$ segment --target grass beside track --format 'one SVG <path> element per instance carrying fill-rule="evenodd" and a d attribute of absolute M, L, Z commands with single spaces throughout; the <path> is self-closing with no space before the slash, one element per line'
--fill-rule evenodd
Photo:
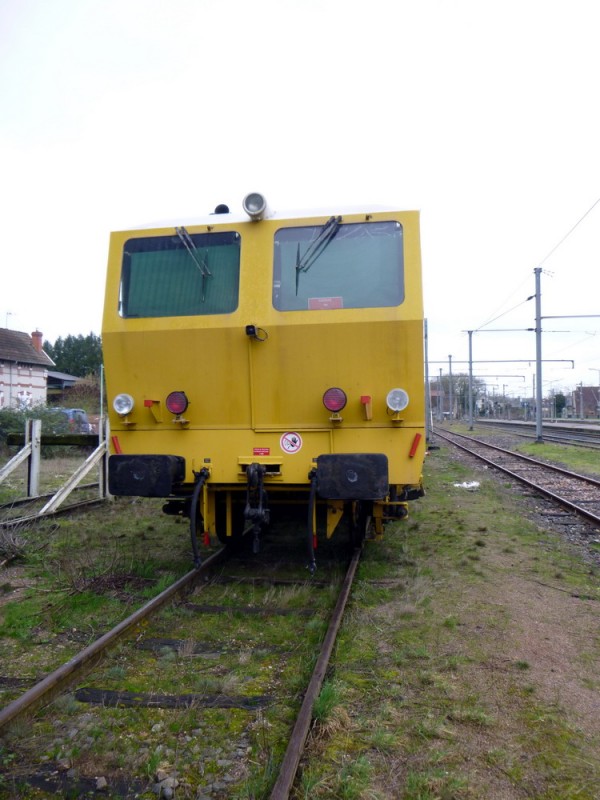
<path fill-rule="evenodd" d="M 600 796 L 599 724 L 600 688 L 596 667 L 599 651 L 600 594 L 596 569 L 560 537 L 523 516 L 533 509 L 514 493 L 510 483 L 468 467 L 451 448 L 443 446 L 426 460 L 427 496 L 415 506 L 408 520 L 389 531 L 382 545 L 368 545 L 350 615 L 343 629 L 328 694 L 327 712 L 316 722 L 296 797 L 428 800 L 490 800 L 531 797 L 540 800 L 591 800 Z M 454 485 L 479 480 L 480 488 L 473 492 Z"/>

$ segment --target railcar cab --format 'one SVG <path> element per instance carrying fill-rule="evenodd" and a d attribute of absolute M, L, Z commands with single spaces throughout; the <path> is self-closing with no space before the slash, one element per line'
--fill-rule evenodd
<path fill-rule="evenodd" d="M 407 501 L 422 495 L 421 468 L 424 452 L 422 309 L 418 213 L 376 209 L 334 213 L 278 214 L 270 211 L 263 195 L 254 192 L 243 199 L 243 215 L 232 214 L 225 205 L 203 220 L 116 233 L 111 238 L 103 330 L 107 383 L 111 406 L 112 455 L 109 460 L 109 489 L 112 494 L 167 498 L 165 511 L 190 515 L 195 559 L 199 561 L 196 530 L 228 540 L 240 528 L 253 531 L 257 548 L 259 532 L 270 520 L 269 496 L 305 498 L 309 509 L 309 548 L 312 563 L 318 506 L 325 511 L 327 537 L 332 535 L 344 510 L 351 508 L 361 537 L 369 525 L 380 536 L 385 518 L 405 515 Z"/>

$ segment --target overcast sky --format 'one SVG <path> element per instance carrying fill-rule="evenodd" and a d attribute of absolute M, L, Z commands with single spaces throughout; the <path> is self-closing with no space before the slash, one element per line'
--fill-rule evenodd
<path fill-rule="evenodd" d="M 449 354 L 456 372 L 467 370 L 468 330 L 491 330 L 473 335 L 473 360 L 532 359 L 531 363 L 475 365 L 476 373 L 512 393 L 530 394 L 536 336 L 522 331 L 535 323 L 535 268 L 542 266 L 542 315 L 571 317 L 543 320 L 544 391 L 600 382 L 600 319 L 573 316 L 600 314 L 600 217 L 599 8 L 596 0 L 370 0 L 170 0 L 2 0 L 0 7 L 0 134 L 2 254 L 0 261 L 0 326 L 30 332 L 39 328 L 52 343 L 59 336 L 100 331 L 109 232 L 152 220 L 204 215 L 222 201 L 237 209 L 247 191 L 263 191 L 276 210 L 373 203 L 420 210 L 430 373 L 447 372 Z"/>

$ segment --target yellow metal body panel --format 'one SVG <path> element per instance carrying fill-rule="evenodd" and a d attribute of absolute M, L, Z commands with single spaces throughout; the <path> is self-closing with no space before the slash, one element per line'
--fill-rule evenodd
<path fill-rule="evenodd" d="M 266 480 L 270 487 L 308 486 L 308 472 L 320 454 L 362 452 L 388 455 L 390 484 L 419 485 L 424 451 L 423 313 L 418 212 L 384 212 L 370 214 L 369 219 L 401 222 L 403 227 L 405 300 L 397 307 L 293 311 L 279 312 L 272 304 L 273 239 L 278 228 L 326 223 L 324 216 L 231 223 L 217 216 L 210 226 L 213 231 L 237 231 L 242 239 L 238 309 L 228 314 L 150 318 L 122 318 L 118 310 L 123 244 L 131 238 L 173 234 L 173 228 L 112 233 L 102 334 L 113 451 L 116 446 L 124 454 L 176 454 L 186 458 L 186 481 L 193 482 L 193 472 L 207 466 L 210 470 L 209 487 L 245 485 L 244 465 L 253 461 L 269 465 Z M 349 400 L 336 421 L 321 402 L 324 391 L 334 386 L 344 389 Z M 397 386 L 407 390 L 411 402 L 395 421 L 386 408 L 386 393 Z M 182 422 L 169 413 L 163 402 L 173 390 L 185 391 L 190 403 Z M 124 419 L 112 410 L 112 398 L 123 391 L 135 398 L 135 409 Z M 268 335 L 263 342 L 246 336 L 246 325 L 256 325 Z M 365 222 L 366 214 L 344 215 L 343 222 Z M 207 225 L 187 226 L 189 234 L 207 232 Z M 417 434 L 421 436 L 413 457 L 408 456 Z"/>

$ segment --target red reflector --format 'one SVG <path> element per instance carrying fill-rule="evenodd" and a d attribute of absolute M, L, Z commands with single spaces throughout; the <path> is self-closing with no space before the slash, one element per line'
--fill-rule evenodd
<path fill-rule="evenodd" d="M 122 451 L 119 440 L 117 436 L 112 436 L 111 439 L 113 446 L 114 452 L 117 454 L 122 454 Z"/>
<path fill-rule="evenodd" d="M 323 402 L 328 411 L 337 412 L 341 410 L 345 407 L 347 400 L 345 392 L 339 388 L 335 387 L 327 390 L 323 396 Z"/>
<path fill-rule="evenodd" d="M 166 406 L 169 412 L 178 415 L 184 413 L 188 406 L 188 400 L 185 392 L 179 391 L 175 391 L 170 393 L 166 399 Z"/>
<path fill-rule="evenodd" d="M 413 458 L 416 453 L 419 443 L 421 439 L 422 438 L 420 433 L 416 433 L 414 438 L 413 441 L 411 448 L 409 452 L 409 457 Z"/>

